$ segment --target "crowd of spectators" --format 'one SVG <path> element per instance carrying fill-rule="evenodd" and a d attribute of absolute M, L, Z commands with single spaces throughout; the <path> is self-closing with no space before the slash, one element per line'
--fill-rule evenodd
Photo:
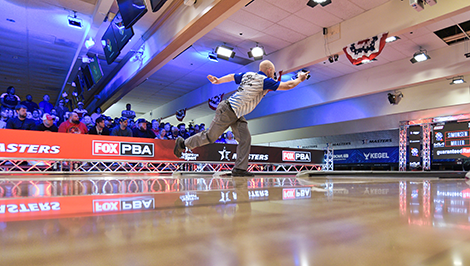
<path fill-rule="evenodd" d="M 150 122 L 143 118 L 139 118 L 134 122 L 135 112 L 131 110 L 131 105 L 127 104 L 120 117 L 112 118 L 103 114 L 100 108 L 97 108 L 93 114 L 89 115 L 82 102 L 78 103 L 76 108 L 72 111 L 66 106 L 64 99 L 60 99 L 55 107 L 51 104 L 49 95 L 44 95 L 43 100 L 38 104 L 34 102 L 32 96 L 28 94 L 25 101 L 21 101 L 19 96 L 15 95 L 15 88 L 11 86 L 0 97 L 1 108 L 0 117 L 0 128 L 45 131 L 70 133 L 136 137 L 150 138 L 168 140 L 176 140 L 179 136 L 185 139 L 206 129 L 204 124 L 189 124 L 181 123 L 177 125 L 159 121 L 155 119 Z M 232 132 L 228 131 L 219 137 L 216 143 L 238 144 L 233 136 Z"/>

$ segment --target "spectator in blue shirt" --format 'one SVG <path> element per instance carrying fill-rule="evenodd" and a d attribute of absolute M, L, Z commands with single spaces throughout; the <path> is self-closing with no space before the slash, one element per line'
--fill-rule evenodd
<path fill-rule="evenodd" d="M 6 128 L 9 129 L 33 130 L 37 129 L 36 128 L 36 123 L 31 119 L 26 118 L 27 114 L 27 110 L 26 106 L 22 105 L 17 105 L 15 109 L 18 115 L 15 117 L 8 120 L 7 123 Z"/>

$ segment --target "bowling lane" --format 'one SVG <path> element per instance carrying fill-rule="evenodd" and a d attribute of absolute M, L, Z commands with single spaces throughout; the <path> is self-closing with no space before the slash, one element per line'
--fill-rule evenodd
<path fill-rule="evenodd" d="M 88 184 L 98 183 L 98 194 L 91 188 L 84 189 L 80 183 L 72 183 L 55 189 L 62 192 L 54 195 L 53 188 L 21 184 L 15 187 L 15 181 L 0 182 L 0 208 L 7 200 L 50 199 L 72 199 L 78 197 L 105 199 L 121 199 L 122 206 L 135 206 L 128 199 L 154 199 L 156 207 L 103 212 L 70 213 L 66 215 L 21 217 L 13 216 L 6 219 L 7 205 L 0 222 L 1 242 L 0 247 L 1 265 L 299 265 L 470 265 L 470 230 L 470 185 L 464 180 L 415 179 L 305 178 L 271 176 L 251 178 L 219 178 L 190 176 L 179 178 L 150 178 L 139 183 L 135 177 L 128 179 L 121 177 L 114 187 L 121 191 L 112 191 L 109 184 L 97 182 L 98 178 L 89 178 Z M 147 192 L 137 192 L 137 188 L 143 189 L 148 186 Z"/>

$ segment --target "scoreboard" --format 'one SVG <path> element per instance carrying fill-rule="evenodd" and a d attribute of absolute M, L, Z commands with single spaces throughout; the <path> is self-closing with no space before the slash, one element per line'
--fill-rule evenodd
<path fill-rule="evenodd" d="M 461 158 L 465 159 L 470 157 L 470 136 L 469 132 L 470 126 L 470 122 L 466 121 L 467 122 L 456 122 L 446 123 L 442 125 L 435 125 L 433 128 L 433 159 L 456 159 Z"/>

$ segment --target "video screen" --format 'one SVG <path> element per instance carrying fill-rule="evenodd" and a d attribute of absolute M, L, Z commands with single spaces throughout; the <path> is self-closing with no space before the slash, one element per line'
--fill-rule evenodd
<path fill-rule="evenodd" d="M 157 12 L 166 2 L 168 0 L 150 0 L 151 5 L 152 9 L 153 12 Z"/>
<path fill-rule="evenodd" d="M 82 67 L 83 76 L 88 89 L 89 91 L 94 84 L 95 84 L 93 79 L 91 73 L 89 65 L 84 65 L 86 66 Z"/>
<path fill-rule="evenodd" d="M 144 0 L 117 0 L 119 8 L 123 21 L 125 27 L 128 28 L 132 27 L 147 11 Z"/>
<path fill-rule="evenodd" d="M 115 37 L 113 28 L 111 22 L 111 24 L 107 29 L 105 33 L 102 38 L 102 44 L 106 59 L 106 60 L 108 64 L 112 64 L 117 57 L 119 56 L 120 50 Z"/>
<path fill-rule="evenodd" d="M 133 31 L 132 27 L 126 28 L 123 23 L 122 17 L 120 13 L 117 13 L 113 20 L 111 24 L 117 44 L 119 50 L 123 50 L 122 49 L 134 35 L 134 31 Z"/>
<path fill-rule="evenodd" d="M 467 122 L 449 122 L 444 124 L 438 125 L 433 126 L 433 160 L 440 159 L 456 159 L 461 158 L 465 159 L 470 157 L 470 136 L 469 134 L 470 122 L 466 121 Z"/>
<path fill-rule="evenodd" d="M 91 75 L 95 84 L 103 77 L 103 73 L 101 67 L 101 66 L 96 55 L 93 57 L 93 61 L 89 64 Z"/>

